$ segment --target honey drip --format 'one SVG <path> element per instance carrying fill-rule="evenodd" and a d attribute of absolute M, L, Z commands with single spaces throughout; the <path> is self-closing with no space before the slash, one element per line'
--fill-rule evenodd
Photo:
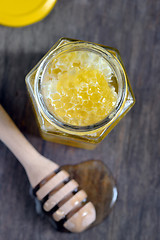
<path fill-rule="evenodd" d="M 62 166 L 62 169 L 66 170 L 70 175 L 70 177 L 76 180 L 79 184 L 80 188 L 84 190 L 87 194 L 88 196 L 87 201 L 91 201 L 95 207 L 96 211 L 96 221 L 90 226 L 94 226 L 100 223 L 109 214 L 115 203 L 116 202 L 118 193 L 114 178 L 113 177 L 111 173 L 103 162 L 98 160 L 89 160 L 76 165 L 70 165 Z"/>

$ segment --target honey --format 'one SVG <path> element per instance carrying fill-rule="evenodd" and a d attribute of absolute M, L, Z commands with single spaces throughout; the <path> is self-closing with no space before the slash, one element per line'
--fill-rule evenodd
<path fill-rule="evenodd" d="M 111 84 L 114 74 L 112 70 L 108 64 L 103 58 L 96 55 L 96 54 L 84 51 L 75 51 L 61 56 L 53 60 L 48 67 L 44 76 L 42 84 L 42 93 L 44 97 L 45 102 L 50 112 L 58 117 L 62 121 L 69 124 L 79 126 L 85 126 L 97 123 L 106 117 L 113 109 L 116 103 L 117 99 L 117 94 L 114 87 Z"/>

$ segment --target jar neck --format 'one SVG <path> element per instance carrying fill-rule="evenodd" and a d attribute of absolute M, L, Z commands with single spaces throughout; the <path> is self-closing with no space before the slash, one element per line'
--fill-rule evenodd
<path fill-rule="evenodd" d="M 35 94 L 35 98 L 41 112 L 45 119 L 54 127 L 71 134 L 73 133 L 79 135 L 91 134 L 105 128 L 113 122 L 118 116 L 121 112 L 125 103 L 127 95 L 127 84 L 126 75 L 120 62 L 116 57 L 104 48 L 92 43 L 88 43 L 81 41 L 77 41 L 75 42 L 69 43 L 56 47 L 56 49 L 52 49 L 44 58 L 39 67 L 36 74 L 34 88 Z M 44 75 L 46 69 L 48 65 L 52 60 L 65 53 L 65 54 L 72 51 L 90 51 L 95 53 L 104 58 L 110 65 L 116 77 L 118 86 L 118 96 L 116 104 L 114 108 L 111 112 L 106 118 L 101 121 L 91 125 L 87 126 L 80 126 L 70 125 L 65 123 L 61 121 L 52 114 L 48 110 L 44 101 L 41 89 L 42 87 L 42 82 Z"/>

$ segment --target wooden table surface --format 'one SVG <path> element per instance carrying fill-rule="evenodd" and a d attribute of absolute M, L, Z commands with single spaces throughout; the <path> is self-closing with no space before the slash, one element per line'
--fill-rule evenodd
<path fill-rule="evenodd" d="M 98 226 L 81 234 L 70 234 L 56 232 L 48 222 L 40 217 L 35 213 L 34 204 L 29 194 L 29 183 L 22 167 L 8 149 L 0 141 L 0 240 L 47 240 L 56 239 L 80 240 L 84 239 L 103 240 L 160 240 L 160 0 L 137 0 L 133 1 L 129 0 L 66 0 L 59 0 L 50 14 L 41 22 L 22 28 L 12 28 L 0 26 L 0 102 L 8 112 L 20 129 L 40 153 L 60 164 L 75 163 L 90 159 L 101 159 L 111 170 L 117 182 L 119 193 L 117 204 L 107 219 Z M 24 80 L 25 76 L 58 39 L 62 36 L 90 41 L 114 47 L 119 49 L 131 83 L 136 99 L 136 105 L 95 150 L 91 151 L 56 144 L 44 141 L 40 138 L 28 97 Z"/>

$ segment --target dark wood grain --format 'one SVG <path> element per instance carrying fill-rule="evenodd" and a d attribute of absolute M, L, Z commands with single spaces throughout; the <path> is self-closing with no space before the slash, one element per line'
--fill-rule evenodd
<path fill-rule="evenodd" d="M 0 141 L 0 240 L 28 240 L 75 239 L 80 240 L 85 239 L 106 240 L 158 240 L 160 235 L 160 82 L 160 1 L 154 0 L 99 0 L 58 0 L 56 5 L 52 12 L 42 21 L 33 25 L 22 28 L 9 28 L 0 26 L 0 102 L 8 112 L 21 130 L 33 145 L 43 154 L 61 165 L 75 163 L 90 159 L 100 159 L 108 165 L 117 181 L 119 192 L 118 202 L 109 217 L 99 225 L 79 235 L 55 232 L 47 221 L 37 216 L 34 209 L 34 205 L 29 194 L 29 185 L 24 171 L 15 158 Z M 23 78 L 37 62 L 52 46 L 61 36 L 91 41 L 117 48 L 120 52 L 136 97 L 136 105 L 95 150 L 91 151 L 83 150 L 43 141 L 39 136 Z"/>

